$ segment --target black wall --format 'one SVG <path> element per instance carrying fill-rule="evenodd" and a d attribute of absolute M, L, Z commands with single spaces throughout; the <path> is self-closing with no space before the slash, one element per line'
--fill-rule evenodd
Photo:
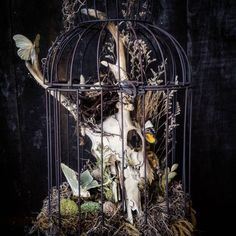
<path fill-rule="evenodd" d="M 155 23 L 172 33 L 186 50 L 192 66 L 193 94 L 192 165 L 192 193 L 193 205 L 197 211 L 199 235 L 235 235 L 227 233 L 231 230 L 235 231 L 234 226 L 235 202 L 233 193 L 236 169 L 236 32 L 236 0 L 230 0 L 172 0 L 155 1 Z M 7 231 L 7 235 L 24 235 L 24 226 L 30 222 L 30 217 L 37 213 L 41 206 L 42 200 L 47 195 L 46 150 L 45 117 L 45 103 L 44 92 L 29 76 L 22 61 L 16 56 L 16 50 L 11 37 L 17 33 L 21 33 L 33 39 L 37 32 L 41 34 L 41 57 L 46 57 L 48 47 L 62 28 L 61 15 L 61 1 L 55 0 L 7 0 L 1 1 L 0 28 L 0 138 L 1 195 L 0 222 Z"/>

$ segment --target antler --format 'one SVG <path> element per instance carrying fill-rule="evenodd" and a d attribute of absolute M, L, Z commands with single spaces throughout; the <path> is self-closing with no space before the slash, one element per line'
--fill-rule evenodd
<path fill-rule="evenodd" d="M 106 26 L 109 31 L 114 39 L 116 44 L 116 50 L 117 54 L 116 63 L 112 64 L 106 61 L 101 61 L 101 64 L 105 66 L 109 66 L 117 82 L 121 82 L 129 80 L 128 79 L 126 68 L 125 45 L 124 37 L 120 33 L 117 26 L 112 22 L 108 21 Z M 103 21 L 107 20 L 105 13 L 102 12 L 97 10 L 85 8 L 81 10 L 81 13 L 97 18 Z M 124 107 L 125 110 L 130 111 L 134 109 L 133 105 L 130 102 L 130 96 L 126 94 L 122 95 L 120 92 L 119 95 L 121 99 L 125 106 Z M 124 106 L 120 106 L 117 110 L 121 110 L 125 111 L 122 108 Z"/>
<path fill-rule="evenodd" d="M 128 77 L 126 71 L 125 47 L 123 36 L 119 32 L 117 26 L 112 22 L 108 22 L 106 27 L 114 38 L 116 45 L 117 57 L 115 65 L 107 62 L 107 61 L 100 62 L 105 66 L 109 66 L 117 81 L 123 81 L 128 80 Z M 29 49 L 24 47 L 26 47 L 26 42 L 28 43 L 27 47 L 30 47 L 30 55 L 26 58 L 23 58 L 18 54 L 21 58 L 21 59 L 25 61 L 25 64 L 28 70 L 38 84 L 43 88 L 47 90 L 48 86 L 44 84 L 44 80 L 43 75 L 41 70 L 38 56 L 38 52 L 36 50 L 35 44 L 30 43 L 31 41 L 23 35 L 16 35 L 12 38 L 16 41 L 16 45 L 21 50 Z M 77 105 L 68 98 L 61 93 L 58 97 L 56 91 L 48 90 L 51 95 L 56 99 L 71 113 L 75 120 L 77 120 Z M 97 17 L 101 20 L 106 20 L 105 14 L 99 11 L 95 11 L 94 9 L 82 9 L 81 12 L 90 16 Z M 22 42 L 22 41 L 20 43 L 15 40 L 17 36 L 26 41 Z M 81 82 L 83 76 L 81 74 Z"/>
<path fill-rule="evenodd" d="M 104 61 L 100 62 L 105 66 L 109 66 L 117 81 L 123 81 L 128 79 L 128 77 L 126 72 L 126 68 L 125 49 L 124 39 L 123 37 L 119 32 L 118 27 L 113 23 L 115 22 L 107 22 L 107 28 L 115 40 L 116 46 L 117 55 L 116 64 L 112 64 L 107 62 L 108 61 Z M 97 18 L 103 21 L 107 20 L 105 13 L 102 12 L 97 10 L 85 8 L 81 10 L 81 13 Z"/>
<path fill-rule="evenodd" d="M 38 84 L 43 88 L 47 90 L 48 86 L 44 84 L 43 74 L 42 74 L 39 62 L 38 54 L 36 50 L 35 44 L 31 44 L 33 43 L 26 37 L 22 35 L 15 35 L 13 38 L 15 41 L 18 48 L 18 54 L 19 55 L 21 59 L 25 61 L 25 64 L 28 70 Z M 77 108 L 76 104 L 72 103 L 69 99 L 62 94 L 59 95 L 61 96 L 57 96 L 57 92 L 52 90 L 48 90 L 49 93 L 55 98 L 71 113 L 75 120 L 77 120 Z M 19 53 L 19 51 L 24 53 L 22 54 L 26 55 L 27 52 L 29 56 L 22 56 L 21 57 L 22 53 Z"/>

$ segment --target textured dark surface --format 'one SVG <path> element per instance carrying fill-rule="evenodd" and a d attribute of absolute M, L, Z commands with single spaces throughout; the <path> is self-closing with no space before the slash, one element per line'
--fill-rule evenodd
<path fill-rule="evenodd" d="M 161 1 L 155 1 L 155 23 L 173 34 L 187 51 L 192 67 L 194 97 L 193 101 L 192 160 L 193 165 L 192 174 L 192 193 L 193 205 L 197 211 L 199 235 L 235 235 L 229 233 L 230 229 L 234 231 L 234 217 L 230 217 L 230 213 L 235 214 L 235 198 L 234 191 L 236 167 L 236 27 L 236 0 L 201 0 L 197 1 L 191 0 L 187 2 L 182 0 Z M 39 210 L 47 188 L 46 167 L 45 103 L 44 92 L 29 76 L 22 61 L 16 57 L 16 50 L 12 41 L 12 34 L 21 33 L 33 39 L 37 32 L 41 34 L 41 56 L 45 57 L 52 40 L 56 37 L 62 26 L 61 21 L 60 5 L 61 1 L 53 0 L 49 1 L 43 0 L 7 0 L 1 1 L 0 30 L 0 119 L 0 151 L 1 179 L 1 215 L 0 222 L 7 231 L 7 235 L 24 235 L 24 227 L 27 223 L 29 217 Z"/>
<path fill-rule="evenodd" d="M 235 198 L 233 195 L 236 161 L 235 157 L 236 151 L 236 98 L 235 94 L 236 82 L 236 17 L 236 1 L 198 1 L 202 4 L 192 2 L 189 6 L 189 18 L 188 42 L 189 56 L 192 64 L 193 70 L 194 102 L 193 129 L 193 175 L 192 179 L 193 187 L 193 199 L 198 209 L 199 208 L 201 228 L 208 230 L 206 235 L 233 235 L 228 233 L 233 229 L 233 218 L 229 214 L 235 212 Z"/>

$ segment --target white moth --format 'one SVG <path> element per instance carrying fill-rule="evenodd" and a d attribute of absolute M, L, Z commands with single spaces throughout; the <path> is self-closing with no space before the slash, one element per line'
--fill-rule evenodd
<path fill-rule="evenodd" d="M 31 60 L 31 55 L 32 57 L 33 50 L 38 50 L 39 43 L 40 37 L 40 36 L 38 33 L 35 39 L 34 43 L 26 37 L 25 36 L 20 34 L 17 34 L 13 36 L 13 38 L 16 44 L 16 47 L 19 48 L 17 52 L 18 56 L 23 60 L 27 61 Z"/>

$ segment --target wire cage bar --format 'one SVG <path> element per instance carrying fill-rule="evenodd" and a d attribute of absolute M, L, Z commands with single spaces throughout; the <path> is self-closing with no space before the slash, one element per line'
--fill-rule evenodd
<path fill-rule="evenodd" d="M 111 32 L 107 27 L 111 28 L 111 21 L 102 22 L 98 21 L 90 23 L 85 23 L 62 35 L 54 44 L 50 50 L 46 66 L 47 67 L 45 76 L 47 85 L 60 86 L 80 86 L 80 76 L 82 75 L 94 78 L 86 82 L 85 87 L 90 87 L 95 81 L 99 81 L 100 71 L 105 69 L 100 67 L 101 63 L 108 55 L 111 62 L 115 60 L 114 56 L 108 50 L 111 38 L 116 32 Z M 127 65 L 131 65 L 127 72 L 130 76 L 128 80 L 134 83 L 141 82 L 147 85 L 147 77 L 153 77 L 151 69 L 154 68 L 162 67 L 164 75 L 162 81 L 159 82 L 157 86 L 154 82 L 150 85 L 154 88 L 156 87 L 167 86 L 189 85 L 191 78 L 190 67 L 185 53 L 183 49 L 175 39 L 168 33 L 161 29 L 150 24 L 136 21 L 132 24 L 128 20 L 128 27 L 126 21 L 122 21 L 118 26 L 115 30 L 119 32 L 128 31 L 127 38 L 121 40 L 128 40 L 132 41 L 126 46 L 135 53 L 140 53 L 140 57 L 136 60 L 144 60 L 145 52 L 144 50 L 148 50 L 148 57 L 153 57 L 152 67 L 149 66 L 150 61 L 146 58 L 145 65 L 145 77 L 141 78 L 141 74 L 138 75 L 139 79 L 133 70 L 135 65 L 132 59 L 131 55 L 124 53 L 127 58 Z M 97 56 L 95 64 L 91 56 L 96 51 Z M 122 56 L 118 49 L 117 54 L 118 59 Z M 113 20 L 112 25 L 121 20 Z M 112 84 L 107 82 L 106 86 Z M 141 64 L 139 61 L 135 64 Z M 65 63 L 68 66 L 65 68 Z M 142 45 L 143 41 L 146 43 Z"/>
<path fill-rule="evenodd" d="M 48 86 L 46 93 L 48 164 L 48 195 L 45 199 L 42 210 L 37 218 L 36 227 L 40 232 L 49 235 L 174 235 L 176 222 L 185 222 L 190 233 L 193 229 L 191 221 L 187 219 L 191 214 L 191 127 L 192 99 L 190 66 L 184 50 L 174 37 L 162 29 L 151 24 L 152 1 L 103 1 L 74 1 L 75 14 L 68 21 L 69 1 L 64 1 L 65 16 L 67 16 L 65 32 L 59 36 L 50 49 L 44 67 L 44 83 Z"/>

